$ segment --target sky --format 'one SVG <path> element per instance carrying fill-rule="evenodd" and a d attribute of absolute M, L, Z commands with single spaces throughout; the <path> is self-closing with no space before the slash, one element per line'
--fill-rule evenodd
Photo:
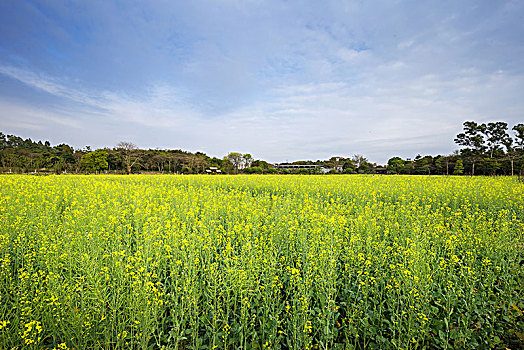
<path fill-rule="evenodd" d="M 325 159 L 335 156 L 349 157 L 361 153 L 373 162 L 384 163 L 393 156 L 412 158 L 418 154 L 449 154 L 458 147 L 452 142 L 466 120 L 481 122 L 505 121 L 511 126 L 524 121 L 524 1 L 471 0 L 357 1 L 160 0 L 143 1 L 133 0 L 46 1 L 2 0 L 0 4 L 0 131 L 35 140 L 48 140 L 53 144 L 66 143 L 77 148 L 113 147 L 120 141 L 131 141 L 141 148 L 180 149 L 221 157 L 231 152 L 251 153 L 254 158 L 275 162 Z"/>

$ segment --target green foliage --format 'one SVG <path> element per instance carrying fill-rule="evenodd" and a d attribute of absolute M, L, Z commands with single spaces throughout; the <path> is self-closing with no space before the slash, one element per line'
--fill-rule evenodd
<path fill-rule="evenodd" d="M 520 150 L 524 150 L 524 124 L 522 123 L 520 123 L 516 125 L 511 129 L 515 132 L 515 142 Z"/>
<path fill-rule="evenodd" d="M 399 157 L 393 157 L 388 160 L 388 171 L 389 171 L 395 174 L 401 174 L 404 169 L 405 165 L 405 161 Z"/>
<path fill-rule="evenodd" d="M 13 135 L 7 135 L 0 132 L 0 172 L 29 173 L 56 173 L 105 172 L 121 174 L 130 174 L 134 172 L 174 174 L 187 173 L 187 167 L 195 174 L 205 174 L 208 167 L 217 167 L 223 173 L 235 174 L 240 173 L 297 173 L 297 171 L 274 170 L 272 165 L 263 160 L 256 160 L 248 153 L 231 152 L 222 159 L 208 156 L 202 152 L 191 153 L 176 149 L 140 149 L 131 142 L 119 142 L 114 149 L 105 149 L 107 166 L 102 159 L 96 159 L 99 155 L 88 155 L 93 152 L 89 146 L 77 151 L 65 144 L 51 146 L 50 142 L 34 141 Z M 464 125 L 464 132 L 458 134 L 454 141 L 462 148 L 452 155 L 438 156 L 417 156 L 413 161 L 396 157 L 390 159 L 387 165 L 387 174 L 418 174 L 422 175 L 441 174 L 449 174 L 456 157 L 460 155 L 463 162 L 463 173 L 475 175 L 508 175 L 519 174 L 524 166 L 524 123 L 514 125 L 509 134 L 507 122 L 476 123 L 468 120 Z M 315 165 L 330 169 L 333 173 L 360 174 L 386 173 L 385 169 L 380 165 L 370 163 L 363 155 L 357 154 L 350 158 L 338 156 L 325 160 L 309 160 L 292 162 L 291 164 Z M 318 168 L 307 172 L 313 175 L 322 173 Z"/>
<path fill-rule="evenodd" d="M 460 158 L 456 161 L 453 173 L 455 175 L 462 175 L 464 171 L 463 162 Z"/>
<path fill-rule="evenodd" d="M 435 158 L 434 161 L 435 170 L 436 170 L 438 174 L 442 174 L 443 170 L 443 157 L 439 156 Z"/>
<path fill-rule="evenodd" d="M 480 163 L 481 168 L 485 174 L 491 175 L 495 175 L 497 171 L 500 167 L 501 166 L 498 160 L 494 158 L 483 158 L 481 164 Z"/>
<path fill-rule="evenodd" d="M 464 132 L 457 135 L 455 142 L 460 145 L 465 147 L 472 152 L 476 154 L 481 154 L 485 152 L 486 148 L 485 142 L 486 142 L 485 138 L 486 124 L 478 124 L 473 121 L 465 121 L 464 124 Z"/>
<path fill-rule="evenodd" d="M 263 169 L 268 169 L 270 168 L 270 164 L 267 162 L 263 160 L 254 160 L 251 165 L 253 167 L 259 167 Z"/>
<path fill-rule="evenodd" d="M 100 172 L 108 169 L 108 164 L 107 160 L 108 156 L 108 151 L 101 149 L 99 149 L 93 152 L 90 152 L 82 156 L 80 163 L 80 167 L 84 170 L 88 172 Z"/>
<path fill-rule="evenodd" d="M 147 176 L 65 176 L 37 177 L 0 175 L 0 349 L 278 349 L 522 349 L 524 318 L 523 280 L 524 186 L 511 177 L 347 176 Z"/>
<path fill-rule="evenodd" d="M 348 168 L 344 168 L 342 172 L 344 174 L 355 174 L 356 172 L 356 170 L 352 167 L 346 167 Z"/>
<path fill-rule="evenodd" d="M 260 167 L 256 166 L 252 167 L 245 168 L 243 172 L 247 174 L 260 174 L 264 173 L 264 169 Z"/>
<path fill-rule="evenodd" d="M 234 172 L 237 173 L 239 172 L 243 165 L 243 156 L 241 153 L 235 152 L 230 152 L 225 158 L 224 156 L 224 161 L 228 161 L 233 167 Z"/>

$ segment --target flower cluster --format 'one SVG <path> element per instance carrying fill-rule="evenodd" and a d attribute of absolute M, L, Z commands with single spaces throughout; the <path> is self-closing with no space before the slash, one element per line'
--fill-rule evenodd
<path fill-rule="evenodd" d="M 287 348 L 291 349 L 360 348 L 514 348 L 521 340 L 524 303 L 521 292 L 523 279 L 524 185 L 510 178 L 399 176 L 139 176 L 0 176 L 0 348 L 76 349 L 91 348 Z"/>

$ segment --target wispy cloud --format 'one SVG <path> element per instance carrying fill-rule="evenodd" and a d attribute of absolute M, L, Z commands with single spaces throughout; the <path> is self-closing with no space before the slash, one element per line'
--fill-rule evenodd
<path fill-rule="evenodd" d="M 71 87 L 67 87 L 61 83 L 55 78 L 50 77 L 42 73 L 36 73 L 28 70 L 10 66 L 0 65 L 0 73 L 17 80 L 33 88 L 38 89 L 55 96 L 65 98 L 75 102 L 90 105 L 95 105 L 96 101 L 84 93 Z"/>
<path fill-rule="evenodd" d="M 0 99 L 0 105 L 2 112 L 2 123 L 5 128 L 12 128 L 26 130 L 48 130 L 50 125 L 57 126 L 61 128 L 81 128 L 81 124 L 78 120 L 71 116 L 60 115 L 51 111 L 47 111 L 7 100 Z"/>
<path fill-rule="evenodd" d="M 383 162 L 393 155 L 412 156 L 416 153 L 446 153 L 454 149 L 453 138 L 464 120 L 506 120 L 511 124 L 522 120 L 524 104 L 520 95 L 524 88 L 524 26 L 519 16 L 524 10 L 524 5 L 519 1 L 441 3 L 414 1 L 384 3 L 332 1 L 318 3 L 294 0 L 285 2 L 164 2 L 132 3 L 121 6 L 112 1 L 64 4 L 60 2 L 37 4 L 19 2 L 0 5 L 0 122 L 10 131 L 76 145 L 111 146 L 125 137 L 145 147 L 178 147 L 191 150 L 201 150 L 217 156 L 236 150 L 274 161 L 363 153 L 373 160 Z"/>

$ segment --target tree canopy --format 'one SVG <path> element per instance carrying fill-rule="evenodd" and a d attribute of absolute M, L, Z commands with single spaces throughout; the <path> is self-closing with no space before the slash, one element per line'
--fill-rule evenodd
<path fill-rule="evenodd" d="M 453 175 L 505 175 L 522 174 L 524 170 L 524 124 L 520 123 L 509 129 L 508 124 L 502 121 L 485 123 L 466 121 L 463 125 L 463 131 L 453 139 L 460 149 L 448 155 L 417 155 L 413 160 L 396 156 L 390 158 L 385 166 L 370 163 L 364 155 L 358 154 L 351 156 L 334 156 L 326 160 L 305 160 L 282 164 L 293 165 L 314 165 L 318 167 L 287 167 L 279 168 L 262 159 L 255 159 L 250 153 L 231 152 L 223 158 L 211 157 L 201 152 L 192 153 L 178 149 L 141 149 L 130 141 L 121 141 L 113 147 L 93 150 L 88 145 L 83 149 L 76 149 L 64 143 L 54 146 L 48 141 L 35 141 L 0 132 L 0 172 L 31 173 L 114 173 L 121 174 L 144 173 L 182 173 L 186 174 L 213 173 L 220 173 L 211 169 L 218 169 L 221 173 L 244 174 L 283 173 L 376 173 L 429 175 L 434 174 Z"/>

